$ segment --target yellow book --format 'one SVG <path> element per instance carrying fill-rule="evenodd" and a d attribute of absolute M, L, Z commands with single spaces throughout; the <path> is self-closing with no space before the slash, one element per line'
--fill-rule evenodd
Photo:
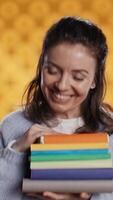
<path fill-rule="evenodd" d="M 41 150 L 39 151 L 44 150 L 66 150 L 81 149 L 102 149 L 109 148 L 109 144 L 107 143 L 79 143 L 81 144 L 77 143 L 79 144 L 32 144 L 31 147 L 31 151 L 34 151 Z"/>
<path fill-rule="evenodd" d="M 82 161 L 84 160 L 80 161 L 59 161 L 49 162 L 49 161 L 45 163 L 43 162 L 31 162 L 31 166 L 30 164 L 31 169 L 55 169 L 55 168 L 59 169 L 64 168 L 62 169 L 71 168 L 112 168 L 112 160 L 110 159 L 106 159 L 106 162 L 105 159 L 101 159 L 97 161 L 95 160 L 90 161 L 86 160 Z"/>

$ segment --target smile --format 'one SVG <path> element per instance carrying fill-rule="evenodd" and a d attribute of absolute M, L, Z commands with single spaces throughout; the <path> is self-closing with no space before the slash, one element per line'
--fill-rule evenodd
<path fill-rule="evenodd" d="M 64 95 L 56 93 L 52 93 L 52 97 L 51 95 L 53 101 L 57 102 L 58 103 L 64 103 L 70 100 L 72 96 L 73 95 Z"/>
<path fill-rule="evenodd" d="M 55 97 L 61 100 L 66 100 L 70 99 L 70 96 L 57 94 L 54 94 Z"/>

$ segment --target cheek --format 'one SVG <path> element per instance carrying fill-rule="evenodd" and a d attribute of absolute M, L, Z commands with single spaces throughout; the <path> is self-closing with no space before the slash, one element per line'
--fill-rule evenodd
<path fill-rule="evenodd" d="M 83 84 L 79 85 L 76 85 L 78 86 L 74 87 L 75 94 L 79 95 L 77 96 L 86 97 L 88 94 L 90 89 L 90 85 L 88 84 Z"/>
<path fill-rule="evenodd" d="M 47 75 L 46 75 L 45 71 L 46 70 L 42 71 L 41 76 L 41 86 L 42 88 L 46 86 L 48 82 L 48 80 L 49 80 Z"/>
<path fill-rule="evenodd" d="M 50 76 L 46 73 L 42 73 L 41 78 L 41 88 L 44 92 L 46 90 L 54 84 L 54 78 Z"/>

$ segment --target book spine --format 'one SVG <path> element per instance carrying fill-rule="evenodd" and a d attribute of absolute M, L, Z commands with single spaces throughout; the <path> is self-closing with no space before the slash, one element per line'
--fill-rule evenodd
<path fill-rule="evenodd" d="M 104 168 L 94 168 L 92 169 L 53 169 L 37 170 L 31 170 L 31 179 L 46 180 L 91 180 L 108 179 L 113 179 L 113 169 L 106 168 L 102 169 Z"/>
<path fill-rule="evenodd" d="M 80 134 L 76 134 L 68 135 L 58 133 L 60 134 L 58 135 L 45 135 L 44 138 L 44 143 L 46 144 L 65 143 L 65 144 L 68 143 L 94 143 L 94 142 L 97 143 L 104 142 L 102 143 L 107 142 L 108 142 L 108 135 L 105 133 L 95 133 L 97 134 L 93 133 L 86 134 L 84 133 Z"/>
<path fill-rule="evenodd" d="M 103 159 L 107 159 L 111 158 L 110 154 L 103 154 L 87 155 L 89 154 L 83 155 L 73 155 L 69 154 L 71 155 L 66 156 L 68 155 L 57 155 L 53 156 L 55 155 L 40 156 L 31 156 L 30 160 L 33 162 L 44 161 L 44 162 L 49 161 L 61 161 L 66 160 L 64 161 L 68 160 L 66 161 L 71 160 L 94 160 Z"/>
<path fill-rule="evenodd" d="M 107 160 L 102 159 L 101 160 L 97 160 L 97 162 L 94 160 L 90 161 L 92 162 L 88 161 L 84 160 L 85 161 L 81 160 L 83 161 L 78 160 L 80 161 L 62 161 L 46 162 L 46 166 L 44 162 L 31 162 L 31 166 L 30 164 L 31 169 L 46 169 L 44 168 L 50 169 L 55 168 L 53 169 L 58 168 L 112 168 L 112 163 L 111 159 L 105 159 Z"/>
<path fill-rule="evenodd" d="M 36 150 L 32 150 L 31 152 L 31 156 L 35 156 L 40 155 L 40 156 L 42 155 L 46 156 L 47 155 L 52 155 L 57 156 L 55 155 L 60 155 L 64 154 L 62 155 L 67 155 L 67 156 L 71 154 L 82 155 L 88 154 L 88 155 L 103 154 L 109 154 L 110 152 L 108 148 L 104 149 L 86 149 L 72 150 L 42 150 L 44 151 Z"/>
<path fill-rule="evenodd" d="M 74 149 L 93 149 L 91 148 L 95 149 L 99 148 L 97 149 L 109 148 L 109 147 L 108 143 L 85 143 L 81 144 L 82 143 L 78 144 L 32 144 L 31 147 L 31 151 L 34 150 L 66 150 L 71 149 L 69 150 Z"/>
<path fill-rule="evenodd" d="M 54 180 L 56 181 L 48 180 L 35 180 L 25 179 L 23 180 L 22 191 L 25 192 L 35 192 L 35 193 L 47 191 L 62 193 L 79 193 L 85 191 L 83 192 L 98 193 L 108 193 L 113 192 L 113 180 L 76 180 L 78 181 L 74 180 L 75 181 L 71 180 L 67 181 L 66 180 L 58 181 Z"/>

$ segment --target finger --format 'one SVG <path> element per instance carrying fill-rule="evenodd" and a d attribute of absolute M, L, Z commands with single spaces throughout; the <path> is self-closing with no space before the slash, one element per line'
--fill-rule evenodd
<path fill-rule="evenodd" d="M 91 197 L 91 193 L 86 193 L 84 192 L 80 194 L 80 196 L 81 198 L 86 200 L 90 198 Z"/>
<path fill-rule="evenodd" d="M 46 197 L 48 197 L 54 200 L 64 200 L 64 196 L 62 194 L 58 194 L 51 192 L 45 192 L 42 194 Z"/>
<path fill-rule="evenodd" d="M 47 135 L 53 133 L 57 133 L 58 134 L 56 131 L 50 128 L 46 127 L 36 124 L 32 126 L 31 129 L 31 134 L 37 134 L 35 133 L 43 135 L 42 134 L 44 135 L 47 134 Z"/>
<path fill-rule="evenodd" d="M 51 192 L 44 192 L 43 194 L 44 196 L 54 200 L 83 200 L 80 198 L 80 194 L 65 194 L 67 193 L 63 194 L 59 194 Z"/>

